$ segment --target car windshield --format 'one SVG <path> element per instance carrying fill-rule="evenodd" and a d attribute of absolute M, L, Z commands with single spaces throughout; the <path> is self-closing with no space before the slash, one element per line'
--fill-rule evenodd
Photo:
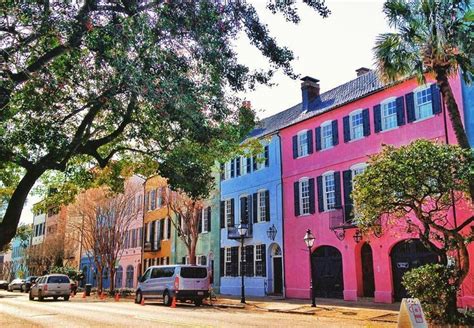
<path fill-rule="evenodd" d="M 70 283 L 69 278 L 64 276 L 50 276 L 48 279 L 48 283 Z"/>
<path fill-rule="evenodd" d="M 206 278 L 207 276 L 207 269 L 202 267 L 182 267 L 180 273 L 181 277 L 184 278 Z"/>

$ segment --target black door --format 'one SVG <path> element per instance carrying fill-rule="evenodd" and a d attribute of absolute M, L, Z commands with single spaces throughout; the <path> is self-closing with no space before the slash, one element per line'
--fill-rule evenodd
<path fill-rule="evenodd" d="M 425 264 L 436 263 L 438 262 L 438 256 L 424 247 L 420 241 L 416 239 L 403 241 L 394 246 L 391 252 L 391 259 L 393 280 L 394 292 L 394 297 L 397 302 L 404 298 L 408 297 L 407 293 L 401 282 L 403 276 L 407 271 Z"/>
<path fill-rule="evenodd" d="M 362 269 L 363 279 L 363 293 L 364 297 L 374 297 L 374 293 L 375 287 L 374 278 L 373 261 L 372 250 L 369 244 L 365 243 L 362 247 L 361 252 Z"/>
<path fill-rule="evenodd" d="M 280 257 L 274 257 L 273 260 L 273 269 L 274 289 L 274 294 L 282 294 L 283 290 L 282 273 L 282 258 Z"/>
<path fill-rule="evenodd" d="M 312 254 L 312 275 L 314 292 L 316 297 L 333 298 L 343 298 L 343 289 L 344 291 L 343 282 L 342 259 L 341 253 L 336 248 L 329 246 L 321 246 Z"/>

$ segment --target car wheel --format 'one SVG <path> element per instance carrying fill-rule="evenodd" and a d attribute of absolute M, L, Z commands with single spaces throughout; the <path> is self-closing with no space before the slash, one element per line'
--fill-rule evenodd
<path fill-rule="evenodd" d="M 26 292 L 26 286 L 22 285 L 20 289 L 21 289 L 21 292 Z"/>
<path fill-rule="evenodd" d="M 29 300 L 32 301 L 34 300 L 34 298 L 31 291 L 30 290 L 29 296 Z"/>
<path fill-rule="evenodd" d="M 64 300 L 67 301 L 69 301 L 70 297 L 69 295 L 65 296 L 64 295 Z"/>
<path fill-rule="evenodd" d="M 139 289 L 136 293 L 135 302 L 136 304 L 140 304 L 142 301 L 143 296 L 141 291 Z"/>
<path fill-rule="evenodd" d="M 57 298 L 59 297 L 55 296 L 53 297 L 54 301 L 57 301 L 59 299 Z"/>
<path fill-rule="evenodd" d="M 43 301 L 44 300 L 44 296 L 43 296 L 41 291 L 39 291 L 38 294 L 38 299 L 39 301 Z"/>
<path fill-rule="evenodd" d="M 194 303 L 196 307 L 200 307 L 202 305 L 203 301 L 202 299 L 198 299 L 194 300 Z"/>
<path fill-rule="evenodd" d="M 163 293 L 163 304 L 166 306 L 170 306 L 172 301 L 172 300 L 168 291 L 165 291 L 164 295 Z"/>

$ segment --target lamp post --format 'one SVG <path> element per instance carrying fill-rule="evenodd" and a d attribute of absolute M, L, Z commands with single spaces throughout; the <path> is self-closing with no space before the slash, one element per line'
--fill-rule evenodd
<path fill-rule="evenodd" d="M 313 271 L 312 268 L 312 254 L 311 250 L 314 243 L 315 238 L 310 229 L 307 229 L 306 233 L 304 237 L 304 241 L 306 245 L 308 248 L 309 253 L 310 273 L 310 292 L 312 303 L 311 307 L 316 307 L 313 285 L 312 276 Z"/>
<path fill-rule="evenodd" d="M 241 241 L 241 303 L 243 304 L 247 303 L 245 301 L 245 295 L 244 276 L 244 272 L 243 267 L 244 269 L 243 254 L 244 238 L 247 232 L 248 228 L 247 224 L 243 223 L 240 223 L 238 227 L 238 231 Z"/>

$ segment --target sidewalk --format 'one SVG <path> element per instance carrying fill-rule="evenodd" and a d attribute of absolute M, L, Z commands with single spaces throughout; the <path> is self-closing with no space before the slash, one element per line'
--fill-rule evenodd
<path fill-rule="evenodd" d="M 304 300 L 286 299 L 275 297 L 268 297 L 264 298 L 252 297 L 246 297 L 246 305 L 240 304 L 240 297 L 236 297 L 225 295 L 219 295 L 217 300 L 213 300 L 212 305 L 219 307 L 244 308 L 251 310 L 255 310 L 306 315 L 317 315 L 317 316 L 364 321 L 395 323 L 397 322 L 400 303 L 389 304 L 375 303 L 371 300 L 366 299 L 362 299 L 356 302 L 345 301 L 336 299 L 316 299 L 316 308 L 311 307 L 310 300 Z"/>

